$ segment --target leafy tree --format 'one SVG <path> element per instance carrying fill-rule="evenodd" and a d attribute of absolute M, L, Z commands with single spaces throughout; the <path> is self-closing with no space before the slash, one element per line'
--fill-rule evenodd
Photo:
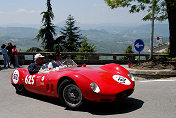
<path fill-rule="evenodd" d="M 120 7 L 131 7 L 129 11 L 131 13 L 137 13 L 141 11 L 143 11 L 147 9 L 148 13 L 143 19 L 144 20 L 152 20 L 152 5 L 154 5 L 155 11 L 155 20 L 162 21 L 167 19 L 167 13 L 166 2 L 163 0 L 152 0 L 154 1 L 150 0 L 105 0 L 105 1 L 112 9 Z"/>
<path fill-rule="evenodd" d="M 152 16 L 152 4 L 153 6 L 155 11 L 154 18 L 155 20 L 162 21 L 168 19 L 169 23 L 170 37 L 170 55 L 172 56 L 176 55 L 176 34 L 176 14 L 175 15 L 176 8 L 176 0 L 105 0 L 106 3 L 113 9 L 113 8 L 124 7 L 131 7 L 129 11 L 131 13 L 133 13 L 143 11 L 147 9 L 148 13 L 143 19 L 144 20 L 150 20 Z"/>
<path fill-rule="evenodd" d="M 125 53 L 134 53 L 134 51 L 132 49 L 132 45 L 129 45 L 125 51 Z"/>
<path fill-rule="evenodd" d="M 63 46 L 67 49 L 68 52 L 77 52 L 79 50 L 80 46 L 80 41 L 78 40 L 82 39 L 80 32 L 79 27 L 76 27 L 75 24 L 76 21 L 75 21 L 73 16 L 69 15 L 66 21 L 66 26 L 65 24 L 64 28 L 62 28 L 60 32 L 61 32 L 62 36 L 66 37 L 65 38 L 65 41 Z"/>
<path fill-rule="evenodd" d="M 41 28 L 38 33 L 38 34 L 35 38 L 35 40 L 40 40 L 41 38 L 42 42 L 42 45 L 45 51 L 53 51 L 53 47 L 54 43 L 53 44 L 54 40 L 54 37 L 52 36 L 56 35 L 54 23 L 53 25 L 52 21 L 54 18 L 54 13 L 52 11 L 52 6 L 50 2 L 50 0 L 47 0 L 47 11 L 42 12 L 41 14 L 43 15 L 42 22 L 43 24 Z"/>
<path fill-rule="evenodd" d="M 81 47 L 79 48 L 79 52 L 96 52 L 95 48 L 97 47 L 93 44 L 87 42 L 87 37 L 84 37 L 82 41 L 81 42 Z M 86 56 L 83 56 L 79 55 L 75 58 L 78 59 L 86 59 Z"/>

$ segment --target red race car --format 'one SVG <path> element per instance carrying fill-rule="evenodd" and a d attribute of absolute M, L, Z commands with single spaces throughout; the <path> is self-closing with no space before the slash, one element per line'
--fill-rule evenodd
<path fill-rule="evenodd" d="M 11 83 L 15 88 L 17 93 L 23 94 L 27 91 L 51 97 L 55 97 L 60 99 L 64 103 L 67 108 L 75 109 L 81 106 L 85 100 L 99 102 L 111 102 L 124 99 L 130 95 L 134 92 L 135 81 L 133 76 L 126 69 L 121 66 L 117 64 L 108 64 L 98 67 L 85 67 L 77 67 L 76 63 L 72 60 L 64 60 L 56 62 L 54 61 L 49 63 L 42 66 L 39 72 L 33 75 L 30 75 L 27 69 L 19 68 L 14 71 L 11 76 Z"/>

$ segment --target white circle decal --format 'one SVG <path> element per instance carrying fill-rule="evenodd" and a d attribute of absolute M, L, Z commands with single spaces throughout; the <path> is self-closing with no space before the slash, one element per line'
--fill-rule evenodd
<path fill-rule="evenodd" d="M 19 80 L 19 72 L 20 71 L 16 70 L 13 72 L 13 76 L 12 79 L 14 84 L 17 84 Z"/>
<path fill-rule="evenodd" d="M 119 84 L 130 85 L 131 83 L 128 79 L 122 76 L 118 75 L 113 75 L 113 79 L 119 83 Z"/>

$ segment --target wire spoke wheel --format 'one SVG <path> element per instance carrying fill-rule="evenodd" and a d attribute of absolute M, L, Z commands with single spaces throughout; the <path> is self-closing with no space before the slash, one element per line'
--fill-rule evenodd
<path fill-rule="evenodd" d="M 18 91 L 23 91 L 24 89 L 25 88 L 21 85 L 17 85 L 16 88 Z"/>
<path fill-rule="evenodd" d="M 80 106 L 81 102 L 82 104 L 83 97 L 82 99 L 82 94 L 78 86 L 77 86 L 73 84 L 68 84 L 68 86 L 67 84 L 63 90 L 63 98 L 66 104 L 71 107 L 73 108 L 79 106 Z"/>
<path fill-rule="evenodd" d="M 24 85 L 19 84 L 15 86 L 16 92 L 19 94 L 24 94 L 25 93 L 25 89 Z"/>

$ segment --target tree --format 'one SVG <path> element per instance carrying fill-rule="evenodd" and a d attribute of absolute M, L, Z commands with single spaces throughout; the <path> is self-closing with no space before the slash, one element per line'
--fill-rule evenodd
<path fill-rule="evenodd" d="M 132 45 L 129 45 L 125 51 L 125 53 L 134 53 L 134 51 L 132 49 Z"/>
<path fill-rule="evenodd" d="M 42 49 L 41 49 L 37 47 L 31 47 L 33 48 L 29 48 L 26 52 L 42 52 Z"/>
<path fill-rule="evenodd" d="M 126 48 L 125 53 L 127 54 L 134 53 L 134 51 L 132 49 L 132 45 L 130 45 Z M 124 56 L 119 59 L 120 60 L 131 60 L 131 57 L 129 56 Z"/>
<path fill-rule="evenodd" d="M 56 52 L 67 52 L 67 49 L 64 47 L 65 43 L 65 36 L 60 36 L 57 38 L 56 39 L 54 42 L 54 45 L 53 50 Z"/>
<path fill-rule="evenodd" d="M 173 57 L 176 55 L 176 34 L 175 36 L 176 32 L 176 21 L 175 23 L 176 19 L 176 13 L 175 15 L 176 7 L 176 0 L 165 0 L 167 5 L 167 9 L 168 17 L 169 24 L 170 38 L 170 56 Z"/>
<path fill-rule="evenodd" d="M 148 13 L 143 19 L 144 20 L 151 20 L 152 18 L 152 5 L 154 5 L 155 11 L 155 20 L 162 21 L 167 19 L 167 17 L 166 2 L 163 0 L 105 0 L 105 1 L 112 9 L 120 7 L 131 7 L 129 11 L 131 13 L 137 13 L 141 11 L 143 11 L 147 9 Z"/>
<path fill-rule="evenodd" d="M 93 44 L 87 42 L 87 38 L 85 35 L 83 39 L 81 42 L 81 47 L 79 48 L 79 52 L 96 52 L 95 48 L 97 47 Z"/>
<path fill-rule="evenodd" d="M 81 47 L 79 48 L 79 52 L 96 52 L 95 48 L 97 47 L 93 44 L 87 42 L 87 38 L 85 35 L 83 39 L 81 42 Z M 86 56 L 83 56 L 79 55 L 75 58 L 78 59 L 86 59 Z"/>
<path fill-rule="evenodd" d="M 42 42 L 42 45 L 45 51 L 53 51 L 53 47 L 54 43 L 53 44 L 54 40 L 54 37 L 52 36 L 56 35 L 54 23 L 53 25 L 52 21 L 54 18 L 54 13 L 52 11 L 52 6 L 50 2 L 50 0 L 47 0 L 47 11 L 42 12 L 41 14 L 43 14 L 42 22 L 43 24 L 41 28 L 38 33 L 38 34 L 35 38 L 35 40 L 40 40 L 41 38 Z"/>
<path fill-rule="evenodd" d="M 66 21 L 66 26 L 65 24 L 64 28 L 62 28 L 60 32 L 61 32 L 62 36 L 66 37 L 65 38 L 64 46 L 67 50 L 69 52 L 77 52 L 79 50 L 80 46 L 80 41 L 78 40 L 82 39 L 79 28 L 80 27 L 76 27 L 75 24 L 76 21 L 75 21 L 73 16 L 69 15 Z"/>
<path fill-rule="evenodd" d="M 176 18 L 176 14 L 173 12 L 176 11 L 176 0 L 105 0 L 106 3 L 113 9 L 113 8 L 124 7 L 131 7 L 129 11 L 130 13 L 134 13 L 146 10 L 147 8 L 148 14 L 142 19 L 145 20 L 151 20 L 152 16 L 152 5 L 153 5 L 155 12 L 154 20 L 163 21 L 167 19 L 168 19 L 169 23 L 170 37 L 170 55 L 172 56 L 176 55 L 176 35 L 173 34 L 176 34 L 176 22 L 175 24 Z"/>

